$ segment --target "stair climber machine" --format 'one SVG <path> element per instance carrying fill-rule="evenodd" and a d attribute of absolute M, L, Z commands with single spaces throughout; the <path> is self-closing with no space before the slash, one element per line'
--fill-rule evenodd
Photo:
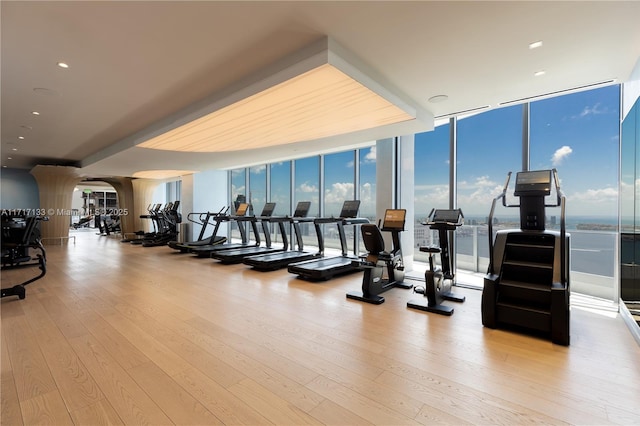
<path fill-rule="evenodd" d="M 356 267 L 364 270 L 362 285 L 362 291 L 353 291 L 346 294 L 347 298 L 373 304 L 382 304 L 385 300 L 380 294 L 392 288 L 397 287 L 405 289 L 412 289 L 412 285 L 404 283 L 404 268 L 400 238 L 400 232 L 404 231 L 406 209 L 386 209 L 382 226 L 371 224 L 361 224 L 361 233 L 367 253 L 351 263 Z M 385 245 L 382 232 L 391 232 L 393 247 L 391 251 L 385 251 Z"/>
<path fill-rule="evenodd" d="M 196 213 L 192 212 L 187 215 L 188 221 L 197 225 L 201 226 L 200 232 L 196 241 L 180 242 L 176 240 L 168 242 L 169 247 L 182 253 L 189 253 L 193 247 L 222 244 L 226 241 L 226 237 L 217 235 L 213 233 L 205 238 L 205 233 L 212 221 L 216 223 L 216 218 L 226 215 L 229 208 L 228 206 L 222 208 L 217 213 L 211 212 Z"/>
<path fill-rule="evenodd" d="M 493 200 L 489 220 L 488 229 L 490 256 L 482 297 L 482 322 L 485 327 L 509 329 L 539 334 L 549 337 L 553 343 L 568 346 L 570 342 L 570 288 L 569 284 L 570 236 L 565 229 L 565 197 L 560 188 L 557 170 L 523 171 L 517 173 L 514 196 L 521 198 L 519 205 L 507 205 L 506 194 L 511 174 L 509 173 L 502 193 Z M 518 207 L 520 211 L 520 229 L 498 230 L 493 240 L 493 219 L 496 202 L 501 199 L 504 207 Z M 545 207 L 560 207 L 560 231 L 545 230 Z M 551 195 L 551 188 L 555 184 L 556 199 L 553 204 L 545 204 L 545 197 Z"/>
<path fill-rule="evenodd" d="M 47 221 L 48 217 L 35 216 L 29 215 L 20 210 L 2 210 L 1 267 L 2 271 L 36 266 L 40 271 L 37 275 L 11 287 L 1 289 L 1 297 L 16 296 L 23 300 L 26 296 L 25 286 L 44 277 L 47 271 L 46 266 L 46 252 L 41 240 L 40 227 L 41 221 Z M 31 252 L 33 250 L 37 251 L 35 258 Z M 6 277 L 2 276 L 2 282 L 6 282 Z M 20 279 L 24 279 L 24 275 L 20 275 Z"/>
<path fill-rule="evenodd" d="M 423 294 L 423 299 L 411 299 L 406 307 L 449 316 L 455 312 L 453 307 L 441 304 L 446 300 L 461 303 L 465 301 L 465 297 L 454 294 L 451 289 L 455 283 L 455 277 L 452 258 L 450 254 L 450 234 L 462 225 L 464 217 L 461 209 L 432 209 L 425 224 L 431 228 L 438 231 L 439 246 L 421 246 L 419 251 L 429 253 L 429 268 L 425 273 L 425 288 L 415 287 L 415 292 Z M 440 254 L 441 268 L 435 266 L 434 258 L 435 254 Z"/>

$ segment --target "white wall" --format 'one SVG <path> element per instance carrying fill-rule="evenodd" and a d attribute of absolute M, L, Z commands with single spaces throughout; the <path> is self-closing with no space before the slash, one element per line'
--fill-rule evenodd
<path fill-rule="evenodd" d="M 229 196 L 228 192 L 227 171 L 219 170 L 211 170 L 194 174 L 192 180 L 193 212 L 217 212 L 223 207 L 228 205 Z M 197 238 L 200 231 L 200 227 L 190 223 L 191 234 L 192 240 Z M 227 226 L 220 226 L 219 235 L 227 235 Z M 187 182 L 183 181 L 183 191 L 186 191 Z M 182 220 L 187 220 L 185 215 Z M 206 235 L 211 235 L 207 231 Z"/>

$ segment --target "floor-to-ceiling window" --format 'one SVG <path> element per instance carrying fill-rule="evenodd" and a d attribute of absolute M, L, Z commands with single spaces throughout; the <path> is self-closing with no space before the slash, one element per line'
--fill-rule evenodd
<path fill-rule="evenodd" d="M 291 199 L 291 161 L 273 163 L 268 166 L 270 171 L 270 179 L 269 183 L 270 193 L 269 201 L 276 203 L 274 212 L 274 216 L 286 216 L 292 214 Z M 273 241 L 280 241 L 281 237 L 279 234 L 279 227 L 275 224 L 271 227 L 272 235 Z M 287 237 L 290 243 L 291 226 L 286 227 Z"/>
<path fill-rule="evenodd" d="M 572 291 L 617 300 L 617 283 L 614 279 L 617 242 L 618 200 L 618 171 L 620 120 L 620 90 L 618 86 L 611 86 L 553 98 L 530 103 L 530 170 L 557 168 L 562 188 L 567 198 L 566 206 L 567 228 L 571 235 L 571 255 Z M 547 228 L 558 228 L 559 209 L 547 209 Z"/>
<path fill-rule="evenodd" d="M 344 201 L 354 199 L 355 183 L 354 185 L 355 175 L 354 171 L 355 163 L 355 155 L 354 150 L 331 154 L 324 155 L 324 192 L 323 197 L 325 217 L 339 217 Z M 340 241 L 335 224 L 323 226 L 323 233 L 326 247 L 340 249 Z M 354 230 L 354 226 L 346 226 L 345 231 L 349 243 L 353 241 Z"/>
<path fill-rule="evenodd" d="M 311 201 L 311 206 L 309 212 L 309 216 L 314 217 L 318 217 L 320 212 L 320 156 L 313 156 L 294 161 L 294 180 L 295 184 L 294 191 L 294 206 L 300 201 Z M 308 223 L 304 223 L 300 226 L 303 237 L 304 246 L 317 246 L 317 239 L 313 224 Z"/>
<path fill-rule="evenodd" d="M 273 163 L 269 165 L 270 169 L 270 201 L 276 203 L 276 207 L 274 213 L 275 216 L 283 216 L 292 214 L 291 201 L 291 161 L 284 161 L 286 162 Z"/>
<path fill-rule="evenodd" d="M 249 185 L 248 202 L 252 205 L 252 210 L 255 215 L 260 215 L 263 208 L 266 202 L 267 179 L 266 178 L 266 165 L 257 165 L 249 168 Z"/>
<path fill-rule="evenodd" d="M 523 126 L 522 116 L 523 106 L 519 105 L 494 110 L 457 120 L 457 207 L 463 210 L 466 224 L 455 232 L 456 259 L 458 268 L 475 272 L 486 271 L 488 263 L 488 249 L 489 245 L 486 227 L 493 198 L 500 194 L 509 171 L 515 172 L 521 170 L 522 162 L 522 148 Z M 496 211 L 496 229 L 504 227 L 518 227 L 519 213 L 517 209 L 507 209 L 499 207 Z M 482 285 L 482 281 L 467 283 Z"/>
<path fill-rule="evenodd" d="M 438 235 L 424 224 L 431 210 L 435 208 L 449 208 L 449 182 L 450 124 L 444 124 L 436 127 L 433 131 L 416 134 L 414 145 L 414 168 L 415 172 L 414 189 L 414 205 L 415 217 L 406 220 L 414 220 L 414 260 L 421 262 L 428 262 L 428 254 L 419 251 L 419 247 L 436 244 L 438 240 L 433 237 Z"/>
<path fill-rule="evenodd" d="M 355 196 L 361 201 L 360 208 L 360 212 L 359 216 L 366 218 L 372 223 L 376 223 L 376 146 L 368 148 L 362 148 L 358 150 L 359 166 L 359 191 Z M 359 238 L 359 253 L 367 252 L 361 238 Z"/>
<path fill-rule="evenodd" d="M 492 200 L 502 190 L 508 171 L 517 172 L 525 167 L 531 170 L 557 168 L 562 188 L 567 197 L 567 226 L 572 235 L 571 267 L 573 291 L 616 301 L 618 288 L 616 275 L 617 241 L 620 98 L 618 86 L 611 86 L 514 106 L 497 109 L 457 120 L 454 140 L 457 156 L 456 194 L 457 206 L 465 213 L 465 226 L 456 232 L 456 257 L 458 270 L 477 273 L 469 284 L 482 285 L 481 275 L 486 271 L 488 252 L 487 220 Z M 415 197 L 416 222 L 420 222 L 432 207 L 448 208 L 449 188 L 442 184 L 448 182 L 449 164 L 439 173 L 437 166 L 444 159 L 449 162 L 449 129 L 439 126 L 434 131 L 416 136 Z M 519 227 L 518 210 L 498 205 L 494 220 L 494 229 Z M 416 226 L 416 247 L 433 242 L 433 233 Z M 547 211 L 547 228 L 552 229 L 559 224 L 559 211 L 549 207 Z M 513 196 L 514 174 L 507 196 L 507 204 L 517 204 L 519 200 Z M 416 260 L 423 260 L 416 251 Z M 430 201 L 430 206 L 425 206 L 425 200 Z"/>
<path fill-rule="evenodd" d="M 247 201 L 246 192 L 246 169 L 242 168 L 243 169 L 237 169 L 231 170 L 231 191 L 230 189 L 231 199 L 233 204 L 230 209 L 230 213 L 234 213 L 240 203 Z M 241 238 L 236 223 L 232 221 L 230 225 L 231 238 Z"/>

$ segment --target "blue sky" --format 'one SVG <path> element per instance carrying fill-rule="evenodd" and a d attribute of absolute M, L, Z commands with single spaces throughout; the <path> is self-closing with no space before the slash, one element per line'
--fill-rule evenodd
<path fill-rule="evenodd" d="M 558 97 L 532 103 L 530 114 L 530 136 L 531 140 L 530 169 L 557 168 L 567 200 L 567 214 L 584 216 L 615 216 L 617 211 L 617 166 L 619 127 L 619 86 L 610 87 Z M 493 110 L 458 121 L 458 204 L 468 216 L 487 216 L 492 198 L 499 193 L 509 171 L 521 171 L 522 105 Z M 416 136 L 416 213 L 448 205 L 448 139 L 449 125 L 444 125 L 436 129 Z"/>

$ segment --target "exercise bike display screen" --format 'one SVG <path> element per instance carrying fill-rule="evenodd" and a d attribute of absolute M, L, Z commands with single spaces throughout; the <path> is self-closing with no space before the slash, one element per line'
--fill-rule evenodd
<path fill-rule="evenodd" d="M 404 230 L 405 220 L 406 214 L 406 210 L 402 209 L 386 209 L 383 225 L 383 230 Z"/>
<path fill-rule="evenodd" d="M 241 203 L 238 207 L 236 211 L 236 215 L 239 216 L 244 216 L 246 213 L 248 209 L 249 205 L 248 203 Z"/>
<path fill-rule="evenodd" d="M 436 209 L 433 215 L 432 222 L 458 223 L 460 219 L 461 213 L 460 209 L 448 210 L 450 209 Z"/>

